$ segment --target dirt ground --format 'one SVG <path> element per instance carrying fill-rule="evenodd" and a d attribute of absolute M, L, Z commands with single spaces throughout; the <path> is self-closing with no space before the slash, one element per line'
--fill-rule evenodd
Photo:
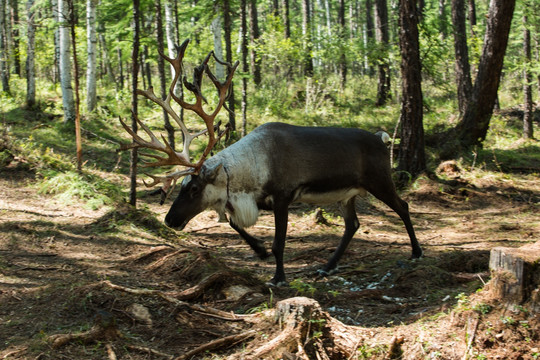
<path fill-rule="evenodd" d="M 400 219 L 392 211 L 371 197 L 359 202 L 357 210 L 361 226 L 340 264 L 339 273 L 322 279 L 313 275 L 329 258 L 344 229 L 337 207 L 324 208 L 327 224 L 315 223 L 314 209 L 300 206 L 291 209 L 285 259 L 288 287 L 270 288 L 264 283 L 273 276 L 274 259 L 260 260 L 227 224 L 218 223 L 216 213 L 206 212 L 193 219 L 183 233 L 167 229 L 161 223 L 168 206 L 158 206 L 155 197 L 143 196 L 136 211 L 127 206 L 92 211 L 77 203 L 66 204 L 37 192 L 32 174 L 15 166 L 0 171 L 0 359 L 158 359 L 162 358 L 237 359 L 273 343 L 282 327 L 269 315 L 279 301 L 299 296 L 316 299 L 322 310 L 354 334 L 355 352 L 349 355 L 326 349 L 327 359 L 536 359 L 540 357 L 539 315 L 525 306 L 509 307 L 489 294 L 489 250 L 496 246 L 517 247 L 539 240 L 540 185 L 536 176 L 515 174 L 510 181 L 502 174 L 479 179 L 461 177 L 445 182 L 424 178 L 403 197 L 410 203 L 412 218 L 426 257 L 409 261 L 411 246 Z M 271 247 L 273 219 L 270 213 L 262 213 L 256 226 L 249 230 Z M 325 332 L 308 331 L 304 344 L 324 344 Z M 300 359 L 300 350 L 289 350 L 263 358 Z"/>

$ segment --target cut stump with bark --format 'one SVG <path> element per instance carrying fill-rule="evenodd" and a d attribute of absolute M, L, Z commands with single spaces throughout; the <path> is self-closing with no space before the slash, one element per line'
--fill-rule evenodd
<path fill-rule="evenodd" d="M 519 248 L 513 248 L 499 247 L 491 249 L 490 260 L 490 268 L 492 272 L 492 278 L 490 285 L 493 295 L 510 303 L 519 304 L 530 303 L 532 311 L 540 311 L 540 241 L 533 244 L 529 244 Z"/>

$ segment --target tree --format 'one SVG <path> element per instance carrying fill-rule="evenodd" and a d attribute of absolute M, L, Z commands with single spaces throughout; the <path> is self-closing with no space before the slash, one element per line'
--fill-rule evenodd
<path fill-rule="evenodd" d="M 233 63 L 232 59 L 233 55 L 231 38 L 232 34 L 232 23 L 230 7 L 230 0 L 223 0 L 223 14 L 224 36 L 226 56 L 226 61 L 231 64 Z M 230 94 L 228 99 L 229 119 L 229 125 L 232 131 L 236 130 L 235 107 L 234 84 L 231 84 L 230 90 Z"/>
<path fill-rule="evenodd" d="M 0 80 L 2 84 L 2 90 L 6 93 L 10 93 L 9 78 L 9 71 L 7 61 L 8 58 L 7 53 L 8 52 L 7 45 L 4 34 L 5 34 L 6 26 L 5 12 L 6 6 L 6 0 L 0 0 Z"/>
<path fill-rule="evenodd" d="M 302 0 L 302 32 L 304 39 L 303 49 L 304 53 L 304 75 L 309 78 L 313 76 L 314 72 L 312 52 L 312 47 L 311 24 L 311 5 L 310 0 Z"/>
<path fill-rule="evenodd" d="M 457 92 L 459 112 L 461 116 L 464 114 L 467 102 L 471 98 L 472 90 L 472 84 L 468 52 L 465 15 L 465 5 L 464 0 L 452 0 L 452 20 L 454 31 L 455 68 L 457 87 Z"/>
<path fill-rule="evenodd" d="M 254 84 L 258 86 L 262 82 L 261 75 L 261 62 L 259 58 L 255 49 L 255 46 L 259 40 L 260 36 L 259 24 L 258 23 L 257 0 L 249 0 L 249 5 L 250 31 L 250 36 L 251 48 L 250 52 L 251 66 Z M 288 0 L 284 0 L 287 4 L 282 4 L 284 14 L 283 17 L 288 17 Z M 289 37 L 290 35 L 290 28 L 289 31 Z"/>
<path fill-rule="evenodd" d="M 36 103 L 35 58 L 35 35 L 36 29 L 35 22 L 34 0 L 28 0 L 26 4 L 27 20 L 27 49 L 26 72 L 27 85 L 26 100 L 26 106 L 31 109 L 35 107 Z"/>
<path fill-rule="evenodd" d="M 414 177 L 426 169 L 424 143 L 423 116 L 423 98 L 421 84 L 421 68 L 418 27 L 418 14 L 415 0 L 401 0 L 399 6 L 399 40 L 401 55 L 402 93 L 401 116 L 401 139 L 398 158 L 398 170 L 402 171 L 400 177 L 401 183 L 409 179 L 405 176 L 405 172 Z"/>
<path fill-rule="evenodd" d="M 241 56 L 242 84 L 242 97 L 241 101 L 242 117 L 242 128 L 241 132 L 242 136 L 245 136 L 247 132 L 247 77 L 246 77 L 249 71 L 249 67 L 247 59 L 248 55 L 247 42 L 247 7 L 246 0 L 241 0 L 240 8 L 241 12 L 241 26 L 240 30 L 241 34 L 240 44 L 241 50 Z"/>
<path fill-rule="evenodd" d="M 378 85 L 376 106 L 383 106 L 387 101 L 390 94 L 390 72 L 388 60 L 388 52 L 387 54 L 389 40 L 388 25 L 388 19 L 387 0 L 375 0 L 376 37 L 379 47 L 380 55 L 378 61 Z"/>
<path fill-rule="evenodd" d="M 339 31 L 340 39 L 342 44 L 346 43 L 346 34 L 345 11 L 345 0 L 339 0 L 338 16 L 338 20 L 340 28 L 340 33 Z M 341 84 L 342 92 L 345 88 L 347 75 L 347 65 L 345 51 L 344 47 L 342 47 L 340 56 L 339 65 L 339 69 Z"/>
<path fill-rule="evenodd" d="M 523 36 L 523 54 L 525 62 L 523 73 L 524 110 L 523 125 L 523 138 L 529 139 L 533 137 L 533 115 L 532 84 L 532 75 L 530 70 L 531 60 L 531 37 L 527 13 L 528 7 L 526 3 L 523 18 L 523 23 L 524 27 Z"/>
<path fill-rule="evenodd" d="M 18 0 L 10 0 L 11 15 L 12 33 L 12 53 L 14 69 L 15 74 L 21 76 L 20 50 L 19 28 L 19 24 L 20 20 L 19 17 Z"/>
<path fill-rule="evenodd" d="M 131 60 L 132 62 L 132 83 L 131 92 L 132 104 L 131 108 L 132 112 L 131 125 L 132 130 L 136 133 L 138 128 L 137 122 L 138 110 L 137 88 L 138 86 L 138 74 L 139 68 L 138 64 L 140 37 L 140 0 L 133 0 L 133 44 Z M 137 147 L 134 147 L 130 153 L 130 189 L 129 202 L 132 206 L 136 206 L 137 165 L 138 157 Z"/>
<path fill-rule="evenodd" d="M 486 136 L 490 120 L 496 100 L 510 28 L 516 0 L 491 0 L 487 17 L 486 31 L 482 53 L 478 67 L 478 71 L 470 101 L 467 102 L 463 116 L 456 128 L 460 144 L 465 148 L 481 144 Z"/>
<path fill-rule="evenodd" d="M 65 123 L 70 123 L 75 121 L 76 115 L 75 105 L 72 84 L 71 63 L 70 56 L 70 38 L 69 15 L 69 10 L 67 0 L 58 0 L 57 19 L 59 26 L 59 60 L 60 82 L 62 93 L 64 120 Z"/>
<path fill-rule="evenodd" d="M 87 76 L 86 74 L 87 82 L 87 110 L 90 112 L 94 110 L 97 104 L 96 74 L 96 70 L 97 66 L 96 61 L 97 42 L 96 21 L 96 14 L 97 0 L 87 0 L 86 9 L 87 37 Z"/>
<path fill-rule="evenodd" d="M 76 17 L 74 5 L 74 0 L 68 0 L 69 25 L 71 33 L 71 40 L 73 59 L 74 66 L 75 98 L 75 125 L 76 147 L 77 169 L 80 172 L 82 168 L 82 144 L 80 120 L 79 74 L 78 69 L 78 61 L 76 43 L 76 34 L 75 30 L 76 22 Z"/>

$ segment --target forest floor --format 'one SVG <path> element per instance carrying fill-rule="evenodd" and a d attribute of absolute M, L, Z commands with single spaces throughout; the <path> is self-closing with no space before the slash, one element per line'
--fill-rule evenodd
<path fill-rule="evenodd" d="M 494 175 L 480 178 L 457 174 L 449 183 L 426 178 L 419 180 L 416 187 L 403 195 L 410 205 L 412 218 L 426 257 L 409 261 L 411 249 L 401 221 L 392 211 L 371 197 L 358 203 L 360 226 L 335 275 L 317 279 L 313 273 L 327 261 L 345 228 L 334 207 L 325 208 L 326 224 L 315 223 L 314 209 L 300 206 L 291 210 L 285 256 L 285 269 L 289 286 L 269 289 L 264 283 L 273 276 L 274 259 L 260 260 L 227 224 L 218 223 L 214 212 L 205 212 L 192 220 L 183 233 L 167 229 L 161 223 L 168 206 L 158 207 L 155 197 L 143 196 L 136 211 L 126 205 L 94 211 L 76 203 L 68 204 L 37 192 L 33 173 L 15 163 L 0 171 L 0 359 L 158 359 L 163 358 L 240 359 L 254 349 L 270 345 L 281 329 L 268 314 L 279 301 L 298 296 L 314 298 L 328 314 L 355 332 L 356 352 L 347 357 L 329 350 L 317 352 L 333 359 L 536 359 L 540 357 L 540 315 L 525 307 L 508 307 L 489 294 L 489 255 L 491 247 L 517 247 L 538 241 L 540 232 L 540 182 L 535 174 Z M 273 231 L 273 217 L 264 211 L 252 231 L 270 248 Z M 298 349 L 290 349 L 268 358 L 300 359 Z M 326 334 L 308 331 L 304 344 Z"/>

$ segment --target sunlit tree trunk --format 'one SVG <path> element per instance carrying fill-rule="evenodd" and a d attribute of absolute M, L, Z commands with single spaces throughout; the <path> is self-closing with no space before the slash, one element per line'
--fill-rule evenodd
<path fill-rule="evenodd" d="M 409 175 L 414 178 L 426 169 L 424 143 L 423 116 L 423 99 L 421 85 L 421 66 L 419 46 L 418 19 L 418 14 L 415 0 L 401 0 L 399 7 L 399 22 L 400 26 L 399 39 L 401 54 L 402 92 L 401 117 L 401 137 L 398 160 L 398 170 L 402 171 L 400 175 L 401 183 L 409 179 Z"/>
<path fill-rule="evenodd" d="M 165 0 L 164 6 L 165 10 L 165 33 L 167 41 L 168 56 L 172 58 L 176 58 L 176 51 L 175 47 L 179 42 L 176 36 L 175 25 L 175 18 L 173 12 L 173 5 L 170 0 Z M 181 87 L 178 83 L 174 90 L 175 94 L 179 96 L 181 91 Z M 174 69 L 171 64 L 171 79 L 174 75 Z"/>
<path fill-rule="evenodd" d="M 156 24 L 157 32 L 156 30 L 158 49 L 163 52 L 165 47 L 164 40 L 162 15 L 161 0 L 158 0 L 155 2 L 156 6 Z M 158 56 L 158 71 L 160 83 L 160 88 L 162 100 L 166 98 L 168 90 L 165 73 L 165 64 L 164 59 L 160 56 Z M 168 141 L 171 147 L 175 150 L 175 139 L 174 128 L 171 124 L 167 111 L 163 108 L 164 127 L 167 132 L 168 136 Z"/>
<path fill-rule="evenodd" d="M 497 99 L 497 95 L 508 39 L 515 4 L 515 0 L 491 0 L 487 17 L 487 24 L 482 53 L 478 67 L 477 77 L 475 81 L 471 99 L 467 104 L 463 117 L 456 128 L 461 145 L 465 148 L 476 145 L 481 145 L 486 136 L 495 103 Z"/>
<path fill-rule="evenodd" d="M 282 14 L 284 29 L 284 34 L 286 39 L 290 38 L 291 34 L 290 24 L 289 7 L 289 0 L 282 0 Z M 252 6 L 256 6 L 256 0 L 252 0 Z"/>
<path fill-rule="evenodd" d="M 35 107 L 36 103 L 36 93 L 35 70 L 35 33 L 36 29 L 35 22 L 34 0 L 28 0 L 26 4 L 27 18 L 27 49 L 26 72 L 27 85 L 26 102 L 26 106 L 31 109 Z"/>
<path fill-rule="evenodd" d="M 472 91 L 472 82 L 471 78 L 468 51 L 466 30 L 465 11 L 465 5 L 464 0 L 452 0 L 452 21 L 454 29 L 454 37 L 455 63 L 455 68 L 457 87 L 457 92 L 459 112 L 461 116 L 463 115 L 468 101 L 471 97 Z"/>
<path fill-rule="evenodd" d="M 86 9 L 87 37 L 87 72 L 86 76 L 87 84 L 87 110 L 90 112 L 94 110 L 97 104 L 97 100 L 96 71 L 97 67 L 96 60 L 97 43 L 96 20 L 96 14 L 97 0 L 87 0 Z"/>
<path fill-rule="evenodd" d="M 222 40 L 222 34 L 221 15 L 218 14 L 214 19 L 211 24 L 211 29 L 213 36 L 214 48 L 214 52 L 219 59 L 222 60 L 224 59 L 223 53 Z M 225 69 L 223 65 L 219 63 L 215 63 L 215 73 L 218 79 L 222 81 L 225 79 Z"/>
<path fill-rule="evenodd" d="M 75 122 L 76 114 L 72 83 L 72 79 L 70 53 L 70 38 L 69 15 L 69 11 L 66 0 L 58 0 L 58 18 L 57 20 L 59 24 L 59 58 L 60 82 L 62 93 L 62 97 L 64 116 L 64 123 Z"/>

